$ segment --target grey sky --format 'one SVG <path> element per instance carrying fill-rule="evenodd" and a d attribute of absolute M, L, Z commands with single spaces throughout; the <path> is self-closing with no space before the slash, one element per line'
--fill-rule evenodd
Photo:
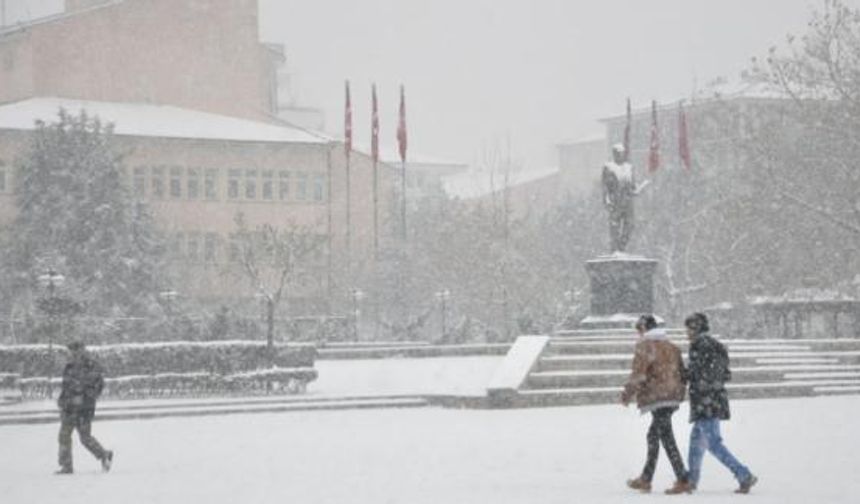
<path fill-rule="evenodd" d="M 553 143 L 601 132 L 595 118 L 623 112 L 625 96 L 631 96 L 635 106 L 647 106 L 651 99 L 675 100 L 717 76 L 735 77 L 753 55 L 763 55 L 771 45 L 784 43 L 786 33 L 802 31 L 815 0 L 610 0 L 590 1 L 558 0 L 318 0 L 260 0 L 261 31 L 263 39 L 285 43 L 302 102 L 325 108 L 328 130 L 342 134 L 343 78 L 352 79 L 357 140 L 367 143 L 370 82 L 379 83 L 383 142 L 394 143 L 398 84 L 406 84 L 409 115 L 410 145 L 418 152 L 472 162 L 484 144 L 493 144 L 510 134 L 515 157 L 522 157 L 530 169 L 556 162 L 549 152 Z"/>
<path fill-rule="evenodd" d="M 324 108 L 328 130 L 338 136 L 342 132 L 343 80 L 348 77 L 353 83 L 356 142 L 369 143 L 369 83 L 376 81 L 380 89 L 382 143 L 394 144 L 398 84 L 407 85 L 411 149 L 426 154 L 473 163 L 484 145 L 503 144 L 509 134 L 514 156 L 523 160 L 533 170 L 556 163 L 550 148 L 559 141 L 590 136 L 601 131 L 595 119 L 623 112 L 625 96 L 631 96 L 635 106 L 647 106 L 652 98 L 672 102 L 718 76 L 735 77 L 753 55 L 763 55 L 771 45 L 784 43 L 786 33 L 803 31 L 812 6 L 820 6 L 823 0 L 304 0 L 259 0 L 261 37 L 266 41 L 285 43 L 301 104 Z M 7 0 L 7 20 L 34 18 L 61 8 L 62 0 Z"/>

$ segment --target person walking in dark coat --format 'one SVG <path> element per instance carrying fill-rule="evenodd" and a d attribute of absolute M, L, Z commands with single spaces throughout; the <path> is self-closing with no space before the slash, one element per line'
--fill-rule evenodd
<path fill-rule="evenodd" d="M 690 342 L 689 351 L 689 368 L 686 373 L 689 384 L 690 412 L 690 420 L 693 425 L 690 436 L 688 462 L 690 468 L 689 477 L 690 483 L 694 489 L 698 483 L 705 450 L 709 451 L 725 466 L 731 471 L 740 484 L 737 493 L 747 494 L 757 482 L 757 478 L 724 446 L 720 431 L 720 421 L 730 419 L 729 401 L 725 383 L 731 379 L 728 354 L 724 345 L 711 336 L 707 317 L 701 313 L 694 313 L 685 320 L 685 325 Z"/>
<path fill-rule="evenodd" d="M 102 366 L 87 352 L 84 343 L 76 341 L 69 344 L 70 358 L 63 371 L 62 391 L 57 402 L 61 413 L 61 424 L 59 434 L 59 469 L 56 474 L 73 474 L 72 443 L 72 431 L 77 430 L 82 444 L 101 462 L 102 469 L 106 472 L 110 470 L 113 459 L 113 451 L 104 449 L 91 433 L 91 423 L 96 409 L 96 401 L 102 390 L 104 383 Z"/>
<path fill-rule="evenodd" d="M 685 395 L 682 355 L 678 347 L 669 341 L 664 330 L 659 328 L 655 318 L 651 315 L 642 315 L 635 325 L 640 337 L 635 347 L 631 374 L 624 388 L 621 399 L 625 407 L 634 397 L 642 413 L 651 413 L 652 421 L 646 437 L 648 446 L 646 463 L 640 476 L 627 482 L 630 488 L 644 492 L 650 492 L 652 479 L 656 467 L 661 441 L 676 476 L 676 481 L 673 487 L 666 490 L 666 494 L 678 494 L 690 491 L 687 473 L 675 440 L 671 419 Z"/>

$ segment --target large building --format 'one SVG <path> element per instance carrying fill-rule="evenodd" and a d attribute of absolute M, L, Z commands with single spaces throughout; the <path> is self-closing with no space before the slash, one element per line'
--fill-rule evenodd
<path fill-rule="evenodd" d="M 0 34 L 0 104 L 35 97 L 57 96 L 66 98 L 98 101 L 164 104 L 256 120 L 270 120 L 277 112 L 276 54 L 259 41 L 257 0 L 68 0 L 65 12 L 7 27 Z"/>
<path fill-rule="evenodd" d="M 368 270 L 374 254 L 373 162 L 365 153 L 352 152 L 350 172 L 351 198 L 347 208 L 344 144 L 325 135 L 291 125 L 278 118 L 277 74 L 283 50 L 258 42 L 257 0 L 79 0 L 66 2 L 67 11 L 0 30 L 0 221 L 7 222 L 14 217 L 12 167 L 28 146 L 36 120 L 52 121 L 62 107 L 75 114 L 81 110 L 115 125 L 115 135 L 133 194 L 152 208 L 157 224 L 170 240 L 172 265 L 180 294 L 213 302 L 239 298 L 253 301 L 254 288 L 223 274 L 231 259 L 230 235 L 235 229 L 235 216 L 241 212 L 250 226 L 302 224 L 325 236 L 327 247 L 319 261 L 324 265 L 321 275 L 292 291 L 288 305 L 293 314 L 315 314 L 342 310 L 347 304 L 349 289 L 362 280 L 360 273 Z M 379 163 L 378 234 L 382 243 L 394 233 L 398 167 Z M 351 228 L 347 244 L 347 211 Z"/>

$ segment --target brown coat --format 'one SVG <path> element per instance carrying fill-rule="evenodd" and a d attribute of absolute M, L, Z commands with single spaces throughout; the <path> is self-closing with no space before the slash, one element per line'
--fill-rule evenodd
<path fill-rule="evenodd" d="M 635 347 L 632 370 L 622 394 L 622 401 L 625 405 L 635 398 L 638 406 L 644 413 L 662 407 L 669 407 L 676 406 L 685 399 L 685 385 L 683 377 L 683 366 L 682 355 L 678 347 L 666 339 L 661 330 L 655 330 L 648 333 L 638 341 Z"/>

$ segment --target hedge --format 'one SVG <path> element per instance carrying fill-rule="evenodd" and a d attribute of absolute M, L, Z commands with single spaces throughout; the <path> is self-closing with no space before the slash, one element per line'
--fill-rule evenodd
<path fill-rule="evenodd" d="M 89 346 L 88 350 L 95 356 L 105 369 L 106 377 L 137 375 L 154 375 L 166 373 L 210 373 L 224 376 L 271 367 L 286 368 L 312 368 L 317 354 L 314 346 L 306 344 L 276 344 L 271 360 L 265 341 L 216 341 L 212 342 L 179 342 L 137 343 L 95 346 Z M 27 345 L 0 346 L 0 373 L 16 373 L 24 378 L 33 377 L 59 376 L 68 358 L 68 352 L 65 347 L 55 345 L 49 353 L 47 345 Z"/>
<path fill-rule="evenodd" d="M 312 368 L 281 368 L 275 367 L 251 372 L 223 375 L 202 372 L 186 373 L 163 373 L 151 375 L 132 375 L 109 378 L 105 379 L 104 397 L 128 398 L 194 396 L 236 394 L 269 394 L 300 393 L 305 391 L 306 384 L 317 378 L 317 371 Z M 18 380 L 23 399 L 48 398 L 49 382 L 55 397 L 61 386 L 61 378 L 31 377 Z"/>

